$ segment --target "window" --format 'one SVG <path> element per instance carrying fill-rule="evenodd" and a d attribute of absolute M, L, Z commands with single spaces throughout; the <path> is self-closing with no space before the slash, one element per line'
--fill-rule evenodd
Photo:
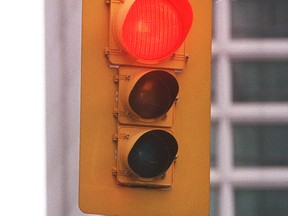
<path fill-rule="evenodd" d="M 288 0 L 213 0 L 213 38 L 212 101 L 211 116 L 212 120 L 211 133 L 211 216 L 278 216 L 287 214 L 288 186 L 288 12 Z"/>
<path fill-rule="evenodd" d="M 232 37 L 235 38 L 283 38 L 288 37 L 288 12 L 288 0 L 236 0 L 231 1 L 231 5 Z"/>
<path fill-rule="evenodd" d="M 266 216 L 282 216 L 287 214 L 288 210 L 287 199 L 288 201 L 288 190 L 272 189 L 274 190 L 268 189 L 235 189 L 235 204 L 236 216 L 253 216 L 257 215 Z"/>
<path fill-rule="evenodd" d="M 283 167 L 288 166 L 288 125 L 271 124 L 255 123 L 250 124 L 244 123 L 238 123 L 233 125 L 233 138 L 234 152 L 233 156 L 234 160 L 234 166 L 268 167 L 270 166 L 277 167 Z"/>
<path fill-rule="evenodd" d="M 288 102 L 288 60 L 236 60 L 231 60 L 232 72 L 232 82 L 233 102 Z"/>

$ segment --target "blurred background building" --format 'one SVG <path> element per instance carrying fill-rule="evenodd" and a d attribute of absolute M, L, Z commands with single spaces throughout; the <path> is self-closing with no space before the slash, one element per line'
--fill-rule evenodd
<path fill-rule="evenodd" d="M 288 216 L 288 12 L 288 0 L 213 0 L 213 51 L 211 127 L 211 216 Z M 47 116 L 47 198 L 48 216 L 83 216 L 78 207 L 79 116 L 80 92 L 81 5 L 81 0 L 46 0 L 46 72 Z"/>
<path fill-rule="evenodd" d="M 212 96 L 211 161 L 211 216 L 281 216 L 288 215 L 288 68 L 288 0 L 223 0 L 213 2 L 213 65 Z"/>

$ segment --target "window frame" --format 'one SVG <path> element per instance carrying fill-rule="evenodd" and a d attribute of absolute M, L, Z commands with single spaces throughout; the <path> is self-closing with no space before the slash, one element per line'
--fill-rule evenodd
<path fill-rule="evenodd" d="M 231 35 L 231 1 L 227 0 L 213 0 L 213 13 L 213 31 L 212 54 L 215 61 L 215 73 L 213 75 L 216 88 L 215 95 L 215 99 L 212 103 L 211 108 L 211 121 L 217 124 L 216 139 L 216 166 L 211 168 L 210 174 L 211 188 L 217 188 L 218 194 L 218 199 L 217 203 L 218 215 L 227 216 L 232 216 L 236 215 L 235 209 L 234 190 L 236 188 L 288 188 L 288 167 L 277 167 L 271 168 L 267 167 L 235 167 L 233 163 L 233 132 L 232 127 L 234 123 L 271 123 L 275 122 L 280 123 L 288 123 L 288 102 L 276 103 L 237 103 L 233 102 L 232 93 L 232 73 L 231 60 L 234 59 L 270 59 L 287 59 L 288 55 L 288 39 L 234 39 Z"/>

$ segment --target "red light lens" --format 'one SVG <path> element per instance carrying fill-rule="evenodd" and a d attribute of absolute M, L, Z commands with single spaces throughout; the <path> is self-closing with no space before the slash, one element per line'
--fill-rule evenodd
<path fill-rule="evenodd" d="M 187 35 L 192 23 L 192 10 L 190 5 L 187 0 L 182 0 L 183 2 L 179 4 L 172 0 L 135 0 L 126 16 L 122 30 L 122 35 L 125 48 L 130 54 L 139 59 L 146 60 L 161 60 L 173 54 L 181 45 Z M 180 13 L 187 13 L 184 16 Z"/>

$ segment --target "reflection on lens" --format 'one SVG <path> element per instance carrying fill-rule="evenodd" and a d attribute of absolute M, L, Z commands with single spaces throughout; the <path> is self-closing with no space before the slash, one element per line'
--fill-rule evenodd
<path fill-rule="evenodd" d="M 138 139 L 128 155 L 128 163 L 130 167 L 135 173 L 141 177 L 146 178 L 152 178 L 160 175 L 166 172 L 166 171 L 170 166 L 172 162 L 173 162 L 178 150 L 178 145 L 176 139 L 169 133 L 165 131 L 159 130 L 152 130 L 142 135 L 139 139 Z"/>
<path fill-rule="evenodd" d="M 169 110 L 176 98 L 178 93 L 179 88 L 178 83 L 174 76 L 167 72 L 163 71 L 151 71 L 140 78 L 135 85 L 131 92 L 129 96 L 129 103 L 134 112 L 142 118 L 146 119 L 150 119 L 160 117 L 164 115 Z"/>

